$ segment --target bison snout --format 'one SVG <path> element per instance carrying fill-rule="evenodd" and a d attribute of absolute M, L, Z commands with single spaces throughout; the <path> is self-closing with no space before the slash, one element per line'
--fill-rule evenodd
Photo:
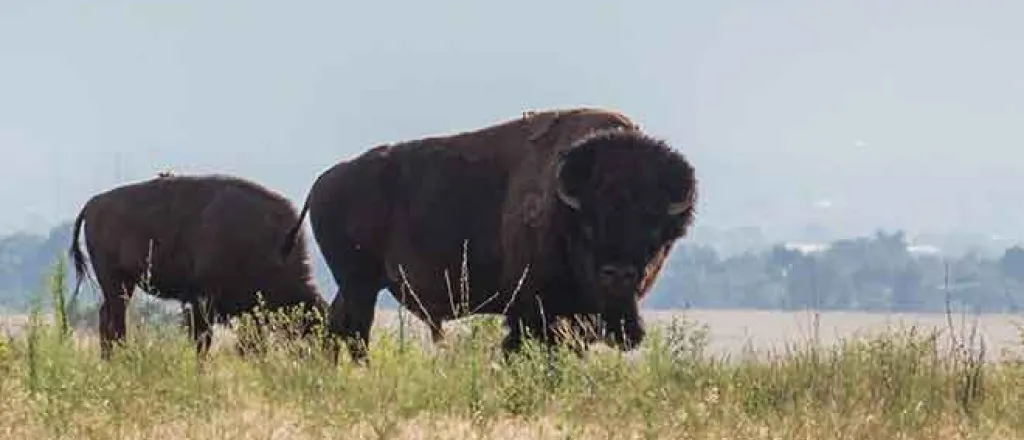
<path fill-rule="evenodd" d="M 636 285 L 638 281 L 639 272 L 634 266 L 626 265 L 607 264 L 600 267 L 598 275 L 599 282 L 603 287 L 617 290 L 624 289 L 628 289 Z"/>
<path fill-rule="evenodd" d="M 639 316 L 625 316 L 618 319 L 606 321 L 607 331 L 604 336 L 607 344 L 623 351 L 631 351 L 637 348 L 645 338 L 645 332 Z"/>

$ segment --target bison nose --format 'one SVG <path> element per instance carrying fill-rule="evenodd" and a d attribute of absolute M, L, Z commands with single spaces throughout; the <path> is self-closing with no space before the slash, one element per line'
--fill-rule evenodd
<path fill-rule="evenodd" d="M 599 272 L 599 276 L 602 284 L 608 286 L 623 287 L 632 286 L 637 282 L 638 274 L 636 268 L 630 265 L 623 265 L 608 264 L 601 266 Z"/>

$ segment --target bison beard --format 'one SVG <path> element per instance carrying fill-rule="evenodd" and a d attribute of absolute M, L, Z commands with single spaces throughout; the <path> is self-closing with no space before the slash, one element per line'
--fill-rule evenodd
<path fill-rule="evenodd" d="M 638 304 L 654 282 L 673 243 L 684 236 L 693 220 L 697 184 L 692 167 L 682 155 L 643 133 L 625 116 L 598 108 L 540 112 L 473 131 L 376 147 L 351 160 L 340 162 L 320 175 L 309 192 L 300 220 L 308 210 L 315 238 L 340 289 L 331 306 L 329 332 L 349 342 L 349 353 L 357 360 L 364 360 L 378 292 L 385 288 L 408 309 L 425 322 L 439 340 L 442 322 L 463 317 L 451 304 L 465 297 L 468 309 L 478 314 L 504 314 L 509 332 L 502 345 L 506 351 L 516 351 L 526 336 L 557 342 L 553 326 L 563 318 L 571 318 L 569 327 L 588 342 L 603 339 L 625 350 L 634 348 L 645 337 Z M 451 291 L 445 275 L 457 280 L 464 262 L 469 269 L 469 292 Z"/>
<path fill-rule="evenodd" d="M 187 321 L 200 354 L 204 354 L 210 346 L 212 325 L 251 310 L 257 305 L 257 292 L 262 293 L 265 309 L 274 310 L 298 307 L 304 312 L 326 314 L 326 305 L 313 284 L 302 237 L 297 237 L 298 252 L 283 261 L 276 252 L 290 225 L 298 220 L 298 214 L 287 200 L 254 183 L 226 176 L 162 176 L 155 179 L 116 188 L 92 197 L 81 210 L 75 223 L 70 253 L 78 279 L 72 303 L 77 296 L 86 268 L 85 255 L 78 246 L 79 236 L 84 224 L 86 244 L 103 298 L 100 310 L 100 331 L 102 356 L 109 359 L 112 345 L 125 337 L 125 308 L 137 284 L 152 295 L 167 299 L 177 299 L 188 305 Z M 316 319 L 312 316 L 299 325 L 303 334 L 311 331 Z"/>

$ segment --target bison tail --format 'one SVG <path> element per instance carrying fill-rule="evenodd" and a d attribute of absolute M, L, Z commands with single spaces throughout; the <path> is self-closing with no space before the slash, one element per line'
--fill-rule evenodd
<path fill-rule="evenodd" d="M 79 245 L 80 234 L 82 225 L 84 223 L 87 204 L 79 213 L 73 225 L 72 240 L 69 251 L 69 255 L 72 261 L 76 277 L 75 288 L 71 299 L 68 304 L 68 308 L 72 308 L 76 303 L 77 299 L 83 279 L 87 275 L 85 256 Z"/>
<path fill-rule="evenodd" d="M 285 239 L 280 249 L 280 255 L 283 259 L 287 257 L 293 249 L 302 226 L 304 219 L 308 212 L 309 208 L 309 201 L 307 200 L 303 206 L 296 223 L 288 232 L 285 237 Z"/>

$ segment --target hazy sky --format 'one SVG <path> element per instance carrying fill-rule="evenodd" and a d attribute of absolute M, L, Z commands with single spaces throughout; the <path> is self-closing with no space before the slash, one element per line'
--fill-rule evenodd
<path fill-rule="evenodd" d="M 491 2 L 449 0 L 390 2 L 180 0 L 165 2 L 4 0 L 0 17 L 0 232 L 48 227 L 73 216 L 90 194 L 124 182 L 148 178 L 160 170 L 236 173 L 283 192 L 299 205 L 315 175 L 330 165 L 380 143 L 470 129 L 520 115 L 526 109 L 591 105 L 621 109 L 654 133 L 667 138 L 694 162 L 703 187 L 699 224 L 722 227 L 756 225 L 774 229 L 796 227 L 815 220 L 851 234 L 881 227 L 937 231 L 966 230 L 1024 236 L 1024 73 L 1022 2 L 909 0 L 684 2 L 676 0 L 600 2 L 595 0 Z"/>

